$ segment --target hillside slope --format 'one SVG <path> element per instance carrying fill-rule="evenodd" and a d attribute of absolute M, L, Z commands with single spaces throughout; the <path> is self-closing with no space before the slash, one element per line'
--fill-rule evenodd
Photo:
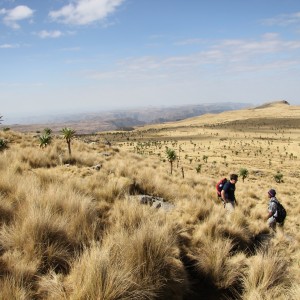
<path fill-rule="evenodd" d="M 0 156 L 0 299 L 46 299 L 67 300 L 103 299 L 107 300 L 124 299 L 154 300 L 159 299 L 189 300 L 204 299 L 269 299 L 298 300 L 300 296 L 300 251 L 298 186 L 300 175 L 298 166 L 300 126 L 282 121 L 299 120 L 298 107 L 275 105 L 253 111 L 251 122 L 244 118 L 253 109 L 224 113 L 151 127 L 139 128 L 131 132 L 112 132 L 74 138 L 71 142 L 73 156 L 69 156 L 67 144 L 60 135 L 53 135 L 51 143 L 40 149 L 38 136 L 10 131 L 0 131 L 0 139 L 6 140 L 8 148 L 1 148 Z M 236 196 L 239 206 L 229 215 L 216 197 L 215 182 L 231 173 L 239 173 L 241 168 L 248 169 L 248 175 L 237 183 Z M 267 192 L 271 187 L 276 189 L 278 197 L 287 210 L 287 217 L 284 227 L 274 232 L 268 228 L 266 221 L 268 199 Z M 162 198 L 169 209 L 141 201 L 143 195 Z M 178 154 L 171 173 L 165 151 L 171 147 Z M 275 121 L 271 124 L 254 123 L 269 119 Z M 272 114 L 282 112 L 280 118 Z M 237 121 L 243 123 L 235 126 Z"/>
<path fill-rule="evenodd" d="M 216 114 L 207 114 L 197 117 L 187 119 L 176 122 L 171 122 L 162 125 L 158 125 L 158 127 L 169 128 L 167 127 L 190 126 L 196 125 L 215 124 L 233 122 L 238 120 L 257 119 L 273 119 L 275 123 L 277 119 L 283 118 L 290 119 L 295 119 L 300 121 L 300 106 L 291 106 L 288 104 L 280 101 L 268 104 L 260 107 L 245 109 L 229 111 L 224 112 Z M 300 126 L 300 122 L 298 125 Z"/>

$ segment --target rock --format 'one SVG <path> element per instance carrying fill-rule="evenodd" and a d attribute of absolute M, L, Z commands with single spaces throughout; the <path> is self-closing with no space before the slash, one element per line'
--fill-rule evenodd
<path fill-rule="evenodd" d="M 253 170 L 252 173 L 254 176 L 259 176 L 260 177 L 264 176 L 264 172 L 260 170 Z"/>
<path fill-rule="evenodd" d="M 107 157 L 110 156 L 111 156 L 111 154 L 107 152 L 103 152 L 102 155 Z"/>
<path fill-rule="evenodd" d="M 159 197 L 152 196 L 148 195 L 140 195 L 138 196 L 140 204 L 148 205 L 150 206 L 158 209 L 161 208 L 166 211 L 170 211 L 171 210 L 175 207 L 173 204 L 166 202 L 163 198 Z"/>
<path fill-rule="evenodd" d="M 102 165 L 100 164 L 98 164 L 92 167 L 92 168 L 98 171 L 102 168 Z"/>

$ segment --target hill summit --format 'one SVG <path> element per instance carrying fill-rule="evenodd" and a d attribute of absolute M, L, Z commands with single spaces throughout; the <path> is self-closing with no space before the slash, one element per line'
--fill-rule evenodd
<path fill-rule="evenodd" d="M 254 108 L 257 109 L 258 109 L 271 107 L 279 105 L 289 105 L 291 104 L 287 101 L 285 100 L 277 100 L 279 101 L 274 101 L 266 103 L 257 107 Z"/>

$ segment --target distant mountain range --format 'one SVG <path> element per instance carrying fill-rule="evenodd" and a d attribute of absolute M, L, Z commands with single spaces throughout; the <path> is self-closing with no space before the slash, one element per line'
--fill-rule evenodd
<path fill-rule="evenodd" d="M 131 109 L 124 109 L 93 113 L 87 113 L 63 115 L 59 115 L 44 117 L 32 117 L 29 119 L 20 120 L 19 124 L 12 124 L 8 126 L 12 129 L 23 132 L 32 132 L 41 131 L 46 127 L 50 127 L 54 132 L 58 132 L 64 127 L 70 127 L 80 134 L 87 134 L 101 131 L 118 130 L 130 130 L 134 127 L 149 124 L 162 123 L 172 121 L 176 121 L 202 115 L 208 113 L 219 113 L 225 111 L 242 109 L 252 106 L 247 103 L 235 103 L 229 102 L 227 103 L 220 103 L 176 106 L 146 107 Z"/>

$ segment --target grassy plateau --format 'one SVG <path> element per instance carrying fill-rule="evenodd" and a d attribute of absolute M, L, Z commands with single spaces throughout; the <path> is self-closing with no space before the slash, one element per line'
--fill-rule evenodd
<path fill-rule="evenodd" d="M 85 299 L 109 300 L 118 299 L 247 299 L 251 300 L 300 299 L 300 204 L 298 195 L 300 172 L 300 107 L 278 102 L 256 108 L 206 115 L 176 122 L 135 128 L 131 131 L 108 132 L 74 137 L 71 142 L 72 154 L 69 155 L 66 140 L 60 135 L 54 135 L 47 145 L 40 147 L 37 133 L 21 133 L 10 130 L 1 130 L 0 138 L 7 146 L 0 151 L 0 299 L 35 299 Z M 220 179 L 245 168 L 248 172 L 244 180 L 240 177 L 236 187 L 238 205 L 233 213 L 228 214 L 217 198 L 215 186 Z M 268 200 L 267 193 L 270 188 L 276 189 L 278 198 L 287 210 L 285 225 L 272 232 L 266 223 Z M 138 195 L 146 195 L 163 198 L 171 209 L 141 204 Z M 177 156 L 172 170 L 166 154 L 167 149 L 173 149 Z"/>

